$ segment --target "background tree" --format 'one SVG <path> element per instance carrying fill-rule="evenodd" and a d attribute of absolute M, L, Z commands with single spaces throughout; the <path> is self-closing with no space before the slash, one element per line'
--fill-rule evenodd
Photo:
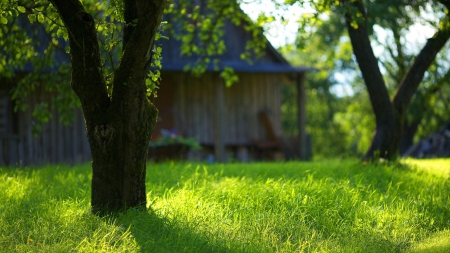
<path fill-rule="evenodd" d="M 376 122 L 376 130 L 370 147 L 364 158 L 373 158 L 379 156 L 383 158 L 392 159 L 397 156 L 399 146 L 401 141 L 402 129 L 407 108 L 425 73 L 434 60 L 437 54 L 445 44 L 450 36 L 450 25 L 447 17 L 443 19 L 441 25 L 433 37 L 429 39 L 416 58 L 402 79 L 397 89 L 391 102 L 387 88 L 371 46 L 369 36 L 369 29 L 366 8 L 361 1 L 340 1 L 345 12 L 345 17 L 347 28 L 352 44 L 354 53 L 365 82 L 375 116 Z M 447 9 L 447 14 L 450 7 L 450 1 L 441 1 Z M 441 7 L 443 14 L 445 10 Z"/>
<path fill-rule="evenodd" d="M 436 90 L 436 85 L 430 85 L 429 80 L 444 77 L 448 70 L 448 65 L 445 61 L 439 60 L 438 52 L 443 48 L 448 38 L 449 29 L 448 20 L 448 1 L 417 1 L 413 3 L 402 1 L 382 1 L 362 3 L 362 1 L 298 1 L 292 0 L 285 3 L 308 6 L 312 13 L 304 15 L 299 29 L 300 37 L 300 47 L 304 47 L 305 41 L 311 40 L 311 34 L 321 36 L 323 41 L 333 50 L 347 40 L 342 27 L 346 27 L 353 49 L 357 66 L 361 72 L 369 97 L 375 117 L 375 133 L 371 141 L 371 145 L 365 153 L 365 158 L 371 158 L 379 156 L 390 159 L 396 157 L 402 134 L 402 126 L 407 123 L 404 119 L 419 118 L 415 111 L 407 110 L 410 101 L 425 106 L 427 99 L 417 99 L 422 97 L 421 92 L 426 90 L 429 98 L 432 102 L 438 93 L 429 91 Z M 411 46 L 406 38 L 408 31 L 416 29 L 414 25 L 428 23 L 428 28 L 437 31 L 434 36 L 421 46 L 417 44 Z M 392 40 L 376 43 L 379 30 L 384 33 L 392 34 Z M 357 96 L 364 95 L 359 88 L 356 77 L 353 88 Z M 376 58 L 372 46 L 377 46 L 377 52 L 383 46 L 386 50 Z M 404 136 L 403 139 L 412 138 L 410 134 Z M 414 47 L 423 49 L 415 52 Z M 425 84 L 418 89 L 420 82 Z M 324 57 L 329 56 L 325 54 L 317 57 Z M 329 33 L 322 33 L 328 29 Z M 412 133 L 416 131 L 404 131 Z M 411 116 L 405 117 L 406 113 Z M 373 30 L 378 27 L 378 31 Z"/>
<path fill-rule="evenodd" d="M 297 44 L 300 54 L 288 51 L 287 57 L 297 63 L 306 64 L 312 64 L 330 75 L 314 74 L 313 83 L 315 79 L 327 80 L 331 84 L 330 88 L 343 83 L 348 87 L 351 83 L 352 91 L 349 98 L 336 98 L 342 106 L 338 109 L 325 102 L 320 106 L 314 105 L 313 111 L 309 112 L 308 124 L 313 138 L 313 145 L 328 147 L 322 143 L 323 135 L 314 135 L 327 124 L 318 125 L 317 121 L 320 117 L 317 113 L 318 108 L 327 108 L 333 112 L 334 117 L 327 119 L 328 124 L 333 124 L 333 129 L 327 128 L 326 132 L 330 133 L 340 128 L 345 141 L 333 142 L 332 146 L 341 147 L 340 150 L 351 150 L 353 154 L 367 151 L 370 143 L 370 128 L 376 127 L 373 123 L 366 89 L 360 84 L 364 82 L 360 76 L 353 74 L 358 65 L 354 59 L 348 57 L 352 54 L 343 16 L 339 10 L 332 11 L 318 12 L 317 9 L 330 10 L 327 2 L 322 2 L 322 5 L 315 5 L 315 13 L 303 15 L 308 21 L 299 30 L 299 37 Z M 419 26 L 427 25 L 429 29 L 438 26 L 443 13 L 437 4 L 435 11 L 430 4 L 423 4 L 414 8 L 400 1 L 395 3 L 391 2 L 379 2 L 369 5 L 370 14 L 367 18 L 368 24 L 368 31 L 377 55 L 389 95 L 393 96 L 415 55 L 423 42 L 405 39 Z M 442 84 L 447 82 L 448 64 L 446 57 L 448 50 L 446 45 L 423 77 L 422 84 L 414 94 L 411 103 L 406 113 L 402 138 L 401 153 L 411 144 L 416 131 L 416 139 L 437 129 L 448 120 L 444 110 L 448 104 L 448 94 L 446 86 Z M 343 73 L 348 77 L 344 80 L 335 81 L 336 73 Z M 331 134 L 325 134 L 327 141 L 338 139 Z M 322 93 L 318 93 L 329 102 L 334 100 Z M 308 97 L 310 105 L 315 101 L 314 96 Z M 347 57 L 344 50 L 350 46 Z M 322 152 L 315 148 L 315 153 Z M 314 86 L 310 84 L 310 88 L 314 90 Z M 327 86 L 322 86 L 327 90 Z"/>

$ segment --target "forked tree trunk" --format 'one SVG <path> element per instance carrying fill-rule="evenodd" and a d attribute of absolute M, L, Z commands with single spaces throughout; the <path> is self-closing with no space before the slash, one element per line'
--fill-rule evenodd
<path fill-rule="evenodd" d="M 91 149 L 93 174 L 92 179 L 92 194 L 91 204 L 94 212 L 99 212 L 120 210 L 129 207 L 145 206 L 146 202 L 146 191 L 145 187 L 146 167 L 146 162 L 148 145 L 156 119 L 157 111 L 155 107 L 151 105 L 145 96 L 137 96 L 118 108 L 112 105 L 109 112 L 109 121 L 105 124 L 88 127 L 87 133 Z M 85 115 L 86 118 L 91 117 L 95 117 L 97 115 Z"/>
<path fill-rule="evenodd" d="M 131 207 L 146 206 L 146 194 L 145 183 L 147 150 L 157 115 L 157 110 L 146 97 L 146 88 L 145 81 L 152 55 L 152 48 L 155 35 L 160 23 L 165 0 L 149 0 L 125 1 L 125 11 L 124 15 L 126 23 L 123 42 L 123 53 L 118 66 L 114 73 L 113 92 L 110 98 L 107 92 L 105 80 L 101 70 L 100 56 L 94 20 L 91 15 L 86 12 L 82 4 L 77 0 L 51 0 L 68 30 L 72 65 L 72 88 L 80 99 L 85 119 L 87 134 L 91 150 L 93 171 L 91 204 L 93 213 L 105 213 Z"/>
<path fill-rule="evenodd" d="M 397 157 L 401 139 L 403 123 L 407 108 L 412 97 L 421 82 L 426 71 L 434 60 L 437 54 L 442 48 L 450 37 L 450 24 L 443 25 L 426 43 L 403 78 L 391 102 L 389 95 L 375 56 L 370 43 L 368 31 L 366 13 L 362 1 L 354 1 L 342 0 L 341 2 L 346 10 L 345 15 L 347 27 L 354 53 L 363 76 L 364 81 L 368 91 L 373 111 L 374 111 L 376 122 L 376 129 L 370 147 L 364 157 L 366 159 L 382 158 L 393 159 Z M 450 0 L 439 0 L 449 9 L 450 9 Z"/>

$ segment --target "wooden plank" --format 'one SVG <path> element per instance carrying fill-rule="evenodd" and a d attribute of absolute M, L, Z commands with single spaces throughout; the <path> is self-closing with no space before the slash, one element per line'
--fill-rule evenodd
<path fill-rule="evenodd" d="M 57 135 L 55 136 L 57 144 L 57 150 L 55 150 L 56 155 L 58 164 L 59 163 L 66 163 L 69 158 L 67 155 L 67 148 L 64 144 L 65 138 L 65 131 L 67 127 L 60 122 L 59 115 L 56 119 L 55 117 L 55 122 L 57 129 Z"/>
<path fill-rule="evenodd" d="M 237 83 L 237 85 L 239 85 L 238 97 L 239 101 L 239 106 L 237 112 L 237 125 L 238 129 L 236 137 L 239 143 L 242 144 L 247 142 L 246 137 L 244 134 L 246 128 L 245 121 L 245 113 L 247 109 L 246 106 L 246 100 L 250 99 L 249 95 L 247 92 L 247 87 L 245 84 L 241 83 Z"/>
<path fill-rule="evenodd" d="M 210 94 L 207 94 L 205 89 L 210 85 L 210 80 L 211 73 L 206 73 L 200 78 L 195 83 L 196 88 L 194 97 L 195 105 L 194 110 L 192 113 L 196 115 L 193 127 L 197 129 L 195 131 L 198 139 L 204 143 L 208 141 L 207 130 L 208 125 L 207 124 L 207 115 L 206 111 L 207 103 L 207 96 L 210 96 Z"/>
<path fill-rule="evenodd" d="M 236 110 L 235 103 L 236 103 L 234 95 L 231 91 L 232 88 L 230 88 L 223 86 L 223 103 L 224 101 L 223 108 L 225 112 L 225 109 L 227 113 L 223 112 L 223 123 L 221 124 L 225 124 L 222 126 L 224 145 L 228 142 L 233 142 L 234 140 L 234 134 L 236 126 L 236 124 L 234 120 L 235 110 Z M 217 76 L 216 81 L 218 84 L 224 82 L 224 80 L 219 76 Z"/>
<path fill-rule="evenodd" d="M 207 82 L 203 77 L 201 82 L 196 82 L 196 89 L 194 90 L 193 99 L 195 106 L 195 110 L 196 114 L 194 123 L 194 127 L 197 129 L 196 132 L 196 136 L 201 139 L 204 140 L 205 138 L 203 126 L 205 114 L 204 116 L 204 109 L 203 102 L 204 98 L 203 93 L 204 90 L 202 89 L 206 84 L 207 86 Z"/>
<path fill-rule="evenodd" d="M 18 134 L 19 138 L 18 145 L 18 150 L 19 162 L 21 166 L 22 166 L 27 163 L 24 151 L 24 145 L 25 141 L 24 136 L 20 133 L 22 133 L 20 124 L 19 123 L 18 130 Z M 20 117 L 19 119 L 18 117 L 18 122 L 20 122 Z M 17 116 L 19 117 L 19 115 Z"/>
<path fill-rule="evenodd" d="M 8 145 L 9 152 L 8 152 L 10 156 L 9 159 L 9 165 L 14 166 L 18 165 L 20 160 L 20 158 L 18 155 L 18 141 L 19 140 L 15 139 L 8 142 L 7 143 L 7 147 Z"/>
<path fill-rule="evenodd" d="M 53 110 L 53 115 L 50 125 L 51 123 L 50 131 L 51 129 L 50 135 L 52 140 L 52 144 L 49 148 L 49 150 L 51 154 L 50 163 L 59 163 L 58 155 L 59 151 L 57 153 L 58 144 L 60 136 L 59 135 L 59 128 L 56 116 L 54 111 Z"/>
<path fill-rule="evenodd" d="M 32 164 L 39 165 L 39 160 L 37 156 L 38 148 L 36 145 L 36 138 L 33 136 L 32 131 L 32 127 L 30 127 L 29 129 L 30 147 L 29 145 L 30 149 L 32 155 L 30 163 Z M 27 110 L 28 121 L 26 122 L 33 122 L 32 115 L 32 108 L 30 105 Z M 31 104 L 34 108 L 35 104 L 35 96 L 33 96 L 29 99 L 31 99 Z"/>
<path fill-rule="evenodd" d="M 177 104 L 176 102 L 177 108 L 176 106 L 179 115 L 178 116 L 176 120 L 176 127 L 182 131 L 190 138 L 189 133 L 187 129 L 186 128 L 186 116 L 185 111 L 186 105 L 186 101 L 185 86 L 183 82 L 185 74 L 186 73 L 180 73 L 178 76 L 176 83 L 177 96 L 176 98 Z"/>
<path fill-rule="evenodd" d="M 278 80 L 277 79 L 277 75 L 273 74 L 271 74 L 271 79 L 270 77 L 271 83 L 271 93 L 272 100 L 271 98 L 272 104 L 272 110 L 275 128 L 276 128 L 278 133 L 280 133 L 281 136 L 282 134 L 281 124 L 280 117 L 280 106 L 278 103 L 277 97 L 279 92 L 278 88 L 279 88 Z"/>
<path fill-rule="evenodd" d="M 62 137 L 60 143 L 62 144 L 60 144 L 64 150 L 64 153 L 62 154 L 63 158 L 63 162 L 67 164 L 71 164 L 73 158 L 71 154 L 71 146 L 69 142 L 70 141 L 69 138 L 71 137 L 70 130 L 70 124 L 64 125 L 63 123 L 62 125 L 63 127 L 61 131 L 62 131 Z"/>
<path fill-rule="evenodd" d="M 5 162 L 4 157 L 8 157 L 6 156 L 8 155 L 6 150 L 4 150 L 3 145 L 4 147 L 4 143 L 6 140 L 2 138 L 0 138 L 0 166 L 2 166 L 6 165 L 6 160 Z"/>
<path fill-rule="evenodd" d="M 229 141 L 233 143 L 237 143 L 240 141 L 238 136 L 240 128 L 239 115 L 239 113 L 242 107 L 242 102 L 239 95 L 243 93 L 242 92 L 241 85 L 237 84 L 233 84 L 230 88 L 228 88 L 230 92 L 230 99 L 233 105 L 233 106 L 228 107 L 233 111 L 228 111 L 228 116 L 229 114 L 232 118 L 232 129 L 230 139 Z"/>
<path fill-rule="evenodd" d="M 265 85 L 264 79 L 264 75 L 262 74 L 261 73 L 261 78 L 258 80 L 259 82 L 255 84 L 256 96 L 256 101 L 255 99 L 256 105 L 256 118 L 258 115 L 258 113 L 262 110 L 263 110 L 265 106 L 264 105 L 263 97 Z M 261 124 L 261 122 L 257 117 L 256 120 L 258 122 L 256 126 L 258 137 L 257 135 L 257 139 L 264 139 L 266 138 L 264 130 Z"/>
<path fill-rule="evenodd" d="M 187 133 L 189 137 L 193 137 L 196 138 L 196 133 L 192 123 L 195 119 L 195 115 L 190 115 L 194 112 L 194 104 L 192 104 L 192 100 L 191 98 L 193 93 L 192 88 L 195 84 L 188 81 L 191 77 L 189 74 L 187 74 L 183 76 L 183 81 L 182 85 L 184 90 L 184 105 L 183 109 L 184 121 L 184 125 L 186 132 Z"/>
<path fill-rule="evenodd" d="M 252 99 L 251 107 L 249 115 L 250 135 L 250 136 L 253 140 L 260 139 L 259 129 L 258 110 L 259 105 L 257 104 L 259 103 L 258 98 L 258 90 L 257 83 L 260 79 L 260 77 L 252 79 L 247 78 L 247 76 L 245 76 L 248 81 L 246 83 L 251 87 Z"/>
<path fill-rule="evenodd" d="M 194 138 L 198 138 L 200 137 L 198 131 L 198 125 L 197 123 L 199 115 L 198 116 L 197 104 L 196 93 L 198 88 L 199 82 L 196 80 L 191 76 L 189 76 L 189 82 L 186 82 L 188 80 L 185 80 L 185 83 L 187 99 L 186 102 L 187 102 L 186 107 L 186 120 L 188 123 L 187 127 L 191 133 L 191 134 Z"/>
<path fill-rule="evenodd" d="M 67 135 L 67 139 L 65 145 L 71 148 L 69 150 L 70 157 L 71 155 L 71 160 L 70 164 L 73 165 L 77 163 L 76 158 L 76 152 L 75 147 L 76 149 L 75 141 L 75 137 L 76 131 L 74 126 L 77 119 L 76 110 L 75 108 L 72 113 L 74 113 L 74 121 L 70 123 L 70 130 L 68 134 Z"/>
<path fill-rule="evenodd" d="M 247 139 L 245 135 L 246 129 L 247 127 L 245 123 L 245 114 L 247 109 L 247 105 L 246 101 L 247 101 L 251 99 L 250 95 L 247 90 L 248 86 L 244 83 L 239 82 L 233 85 L 236 85 L 236 94 L 235 94 L 237 101 L 238 107 L 237 105 L 236 116 L 237 120 L 236 125 L 237 123 L 236 141 L 240 144 L 246 143 Z"/>
<path fill-rule="evenodd" d="M 221 162 L 225 162 L 225 153 L 224 134 L 225 114 L 224 91 L 224 84 L 218 80 L 219 81 L 215 84 L 216 88 L 216 97 L 215 132 L 215 153 L 216 161 Z"/>
<path fill-rule="evenodd" d="M 271 109 L 268 105 L 268 100 L 267 95 L 269 91 L 268 89 L 267 80 L 267 75 L 265 74 L 263 74 L 264 78 L 263 77 L 262 84 L 260 90 L 260 111 L 263 110 Z M 263 133 L 264 138 L 267 138 L 267 134 Z M 262 128 L 260 129 L 264 129 L 264 132 L 265 132 L 265 128 Z M 260 126 L 262 126 L 261 123 Z"/>
<path fill-rule="evenodd" d="M 272 90 L 271 95 L 272 93 L 273 108 L 274 122 L 278 132 L 282 135 L 282 131 L 281 112 L 281 104 L 279 100 L 279 95 L 281 92 L 281 78 L 279 74 L 273 74 L 271 75 L 272 85 Z"/>
<path fill-rule="evenodd" d="M 74 109 L 74 120 L 71 124 L 73 129 L 72 130 L 72 139 L 71 143 L 72 149 L 73 163 L 75 164 L 82 161 L 79 161 L 77 149 L 79 139 L 78 135 L 78 131 L 77 127 L 78 125 L 79 117 L 77 109 Z"/>
<path fill-rule="evenodd" d="M 245 136 L 242 134 L 244 133 L 246 128 L 245 123 L 245 109 L 246 111 L 245 102 L 245 98 L 246 96 L 249 100 L 250 99 L 249 94 L 246 93 L 246 85 L 240 82 L 233 84 L 238 87 L 236 87 L 236 94 L 235 94 L 237 101 L 238 107 L 237 105 L 236 115 L 237 123 L 236 121 L 237 126 L 236 137 L 238 143 L 242 143 L 245 142 Z"/>
<path fill-rule="evenodd" d="M 51 145 L 48 150 L 49 150 L 50 156 L 49 163 L 57 163 L 59 162 L 58 157 L 58 153 L 61 153 L 58 151 L 57 153 L 59 134 L 59 129 L 57 119 L 55 113 L 56 112 L 52 110 L 53 117 L 52 118 L 49 125 L 49 135 L 51 139 Z"/>
<path fill-rule="evenodd" d="M 209 79 L 208 84 L 206 88 L 207 99 L 205 120 L 207 125 L 206 132 L 206 137 L 205 141 L 209 143 L 214 143 L 215 133 L 214 134 L 215 128 L 214 130 L 215 100 L 215 87 L 213 77 L 210 73 L 208 81 Z"/>
<path fill-rule="evenodd" d="M 297 108 L 298 126 L 298 130 L 299 134 L 298 138 L 299 142 L 299 151 L 300 159 L 305 160 L 307 159 L 307 155 L 306 124 L 306 91 L 304 83 L 305 81 L 305 74 L 300 72 L 297 76 L 297 84 L 296 82 L 297 88 Z"/>
<path fill-rule="evenodd" d="M 185 115 L 184 111 L 185 105 L 185 101 L 184 86 L 182 82 L 184 73 L 177 73 L 177 75 L 175 79 L 174 79 L 176 95 L 175 93 L 175 108 L 177 113 L 177 117 L 175 119 L 175 128 L 180 130 L 181 132 L 182 130 L 185 135 L 189 134 L 185 128 Z"/>
<path fill-rule="evenodd" d="M 200 82 L 196 83 L 196 91 L 195 100 L 197 101 L 196 106 L 196 121 L 195 125 L 197 129 L 197 134 L 198 138 L 204 142 L 208 139 L 207 132 L 207 115 L 206 111 L 207 105 L 207 97 L 210 95 L 206 93 L 206 89 L 210 84 L 209 79 L 210 73 L 206 73 L 200 78 Z"/>
<path fill-rule="evenodd" d="M 205 102 L 205 92 L 204 88 L 209 84 L 208 79 L 209 73 L 205 73 L 201 78 L 194 78 L 199 80 L 195 82 L 195 87 L 193 97 L 191 98 L 194 105 L 194 110 L 192 113 L 195 119 L 193 122 L 196 134 L 195 135 L 201 142 L 205 142 L 207 137 L 205 133 L 206 129 L 205 124 L 205 119 L 206 115 L 205 110 L 206 105 Z"/>
<path fill-rule="evenodd" d="M 22 163 L 23 165 L 27 165 L 31 163 L 30 158 L 30 153 L 28 149 L 29 142 L 27 132 L 27 127 L 30 124 L 26 124 L 26 118 L 24 114 L 24 113 L 19 111 L 18 113 L 19 131 L 19 136 L 21 137 L 20 148 Z"/>
<path fill-rule="evenodd" d="M 195 114 L 194 118 L 192 128 L 194 128 L 195 136 L 199 141 L 203 143 L 208 142 L 208 137 L 206 133 L 207 126 L 206 119 L 207 115 L 206 113 L 207 101 L 205 96 L 207 96 L 210 94 L 206 94 L 205 90 L 210 84 L 210 73 L 205 73 L 199 78 L 193 78 L 195 90 L 193 89 L 192 97 L 190 97 L 191 101 L 190 103 L 193 103 L 192 112 L 191 110 L 190 114 Z"/>
<path fill-rule="evenodd" d="M 158 119 L 152 134 L 154 136 L 158 136 L 162 129 L 176 129 L 184 134 L 182 130 L 176 127 L 175 121 L 177 116 L 177 112 L 175 107 L 174 107 L 176 99 L 176 87 L 174 75 L 176 72 L 163 73 L 161 84 L 159 89 L 157 93 L 158 97 L 152 99 L 159 112 Z"/>

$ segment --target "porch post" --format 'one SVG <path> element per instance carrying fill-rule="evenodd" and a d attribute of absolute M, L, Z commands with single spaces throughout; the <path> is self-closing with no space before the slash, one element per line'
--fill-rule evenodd
<path fill-rule="evenodd" d="M 218 77 L 216 87 L 216 97 L 215 120 L 215 158 L 217 162 L 225 162 L 225 146 L 224 139 L 225 117 L 224 92 L 224 84 L 222 79 Z"/>

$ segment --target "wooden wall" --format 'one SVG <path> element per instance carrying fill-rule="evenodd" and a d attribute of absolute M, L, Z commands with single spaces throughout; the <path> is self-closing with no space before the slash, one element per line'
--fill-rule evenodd
<path fill-rule="evenodd" d="M 36 104 L 49 99 L 51 95 L 39 92 L 30 97 L 27 102 L 28 106 L 26 111 L 16 113 L 18 124 L 17 129 L 11 131 L 0 136 L 0 165 L 20 166 L 31 165 L 40 165 L 52 163 L 60 163 L 71 164 L 90 161 L 90 151 L 85 130 L 84 118 L 80 109 L 74 109 L 74 121 L 67 125 L 60 124 L 58 113 L 54 110 L 52 119 L 43 125 L 41 133 L 37 136 L 32 135 L 32 129 L 34 122 L 32 116 L 32 111 Z"/>
<path fill-rule="evenodd" d="M 223 119 L 225 123 L 223 139 L 226 145 L 250 145 L 253 140 L 267 140 L 266 130 L 259 117 L 259 113 L 263 110 L 269 110 L 274 122 L 275 131 L 281 134 L 281 89 L 282 77 L 278 74 L 264 74 L 238 73 L 239 81 L 228 88 L 224 88 L 224 94 L 225 114 Z M 181 132 L 186 136 L 195 138 L 203 145 L 214 145 L 214 122 L 216 110 L 216 89 L 218 84 L 225 85 L 217 73 L 206 73 L 200 78 L 196 78 L 187 73 L 174 72 L 163 75 L 163 81 L 155 103 L 159 105 L 158 99 L 163 100 L 170 96 L 169 89 L 174 97 L 173 114 L 174 128 Z M 162 112 L 170 108 L 159 108 Z M 168 88 L 171 84 L 175 88 Z"/>
<path fill-rule="evenodd" d="M 39 165 L 51 163 L 76 163 L 90 161 L 90 152 L 85 130 L 84 118 L 80 110 L 76 108 L 74 121 L 66 126 L 60 123 L 57 111 L 49 122 L 43 125 L 42 132 L 37 136 L 33 136 L 32 131 L 33 123 L 32 110 L 38 103 L 51 99 L 49 94 L 36 92 L 28 101 L 28 109 L 24 112 L 20 112 L 16 115 L 18 124 L 18 131 L 0 135 L 0 165 Z M 215 122 L 217 85 L 225 85 L 217 73 L 206 73 L 200 78 L 196 78 L 187 73 L 179 72 L 163 73 L 163 80 L 158 96 L 155 102 L 160 111 L 160 116 L 165 116 L 164 128 L 173 127 L 187 137 L 195 137 L 202 145 L 214 145 L 215 137 Z M 225 145 L 239 146 L 252 144 L 254 140 L 267 140 L 266 130 L 258 114 L 263 110 L 270 111 L 274 124 L 275 131 L 281 133 L 281 85 L 283 76 L 276 74 L 266 74 L 238 73 L 239 81 L 228 88 L 224 88 L 224 112 L 223 119 L 225 123 L 223 129 L 223 138 Z M 157 124 L 156 135 L 159 130 Z"/>

